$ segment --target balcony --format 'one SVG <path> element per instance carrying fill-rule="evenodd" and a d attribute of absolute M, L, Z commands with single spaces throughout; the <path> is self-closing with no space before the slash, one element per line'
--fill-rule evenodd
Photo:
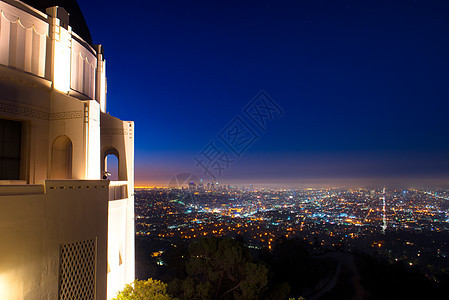
<path fill-rule="evenodd" d="M 128 198 L 128 182 L 126 181 L 110 181 L 109 188 L 109 200 L 117 200 L 124 199 Z"/>

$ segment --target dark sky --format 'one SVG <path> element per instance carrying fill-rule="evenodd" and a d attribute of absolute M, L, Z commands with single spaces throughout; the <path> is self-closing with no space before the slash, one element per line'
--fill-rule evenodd
<path fill-rule="evenodd" d="M 146 1 L 78 1 L 95 42 L 103 44 L 107 61 L 108 91 L 108 112 L 124 120 L 134 120 L 136 125 L 135 161 L 136 185 L 153 184 L 165 185 L 173 175 L 187 171 L 208 180 L 204 167 L 196 166 L 195 157 L 204 163 L 210 158 L 209 171 L 213 169 L 219 183 L 294 182 L 314 178 L 449 178 L 448 104 L 449 94 L 449 1 L 414 0 L 394 1 L 174 1 L 170 0 Z M 274 113 L 261 130 L 244 112 L 244 108 L 263 90 L 284 113 Z M 241 143 L 238 157 L 221 139 L 228 130 L 250 128 L 250 143 L 243 136 L 233 140 Z M 211 143 L 222 152 L 212 160 Z M 225 168 L 220 176 L 218 166 Z M 223 165 L 225 159 L 233 163 Z"/>

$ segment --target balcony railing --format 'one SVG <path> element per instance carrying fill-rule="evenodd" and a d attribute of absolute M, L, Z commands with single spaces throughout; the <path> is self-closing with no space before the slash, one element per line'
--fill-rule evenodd
<path fill-rule="evenodd" d="M 126 181 L 110 181 L 109 190 L 109 200 L 115 200 L 124 199 L 128 198 L 128 182 Z"/>

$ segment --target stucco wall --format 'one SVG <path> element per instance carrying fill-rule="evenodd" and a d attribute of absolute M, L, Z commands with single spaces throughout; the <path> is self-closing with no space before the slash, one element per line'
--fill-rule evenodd
<path fill-rule="evenodd" d="M 97 299 L 107 299 L 107 257 L 108 235 L 111 242 L 111 261 L 118 262 L 117 282 L 110 285 L 110 290 L 123 288 L 124 283 L 134 281 L 134 122 L 123 121 L 103 113 L 106 109 L 106 81 L 102 46 L 97 45 L 93 48 L 81 40 L 69 27 L 62 28 L 57 17 L 58 11 L 55 7 L 47 11 L 48 15 L 13 0 L 0 1 L 0 118 L 22 122 L 22 133 L 20 165 L 20 182 L 34 185 L 0 186 L 0 299 L 58 299 L 60 246 L 94 239 L 97 253 L 96 268 Z M 115 147 L 120 154 L 120 179 L 126 180 L 127 194 L 121 199 L 108 199 L 108 181 L 100 180 L 102 155 L 104 147 Z M 61 136 L 67 137 L 72 147 L 71 170 L 71 178 L 77 180 L 52 180 L 52 149 L 55 139 Z M 123 252 L 122 263 L 118 260 L 119 248 Z M 6 179 L 0 184 L 15 184 Z M 108 213 L 110 227 L 108 231 Z"/>
<path fill-rule="evenodd" d="M 8 287 L 4 289 L 0 288 L 0 299 L 58 299 L 58 293 L 60 250 L 61 244 L 70 243 L 92 239 L 96 239 L 97 247 L 96 275 L 97 299 L 106 299 L 106 292 L 108 212 L 108 181 L 69 180 L 59 181 L 47 180 L 44 186 L 19 186 L 22 195 L 6 195 L 0 196 L 0 238 L 1 242 L 0 253 L 0 287 Z"/>

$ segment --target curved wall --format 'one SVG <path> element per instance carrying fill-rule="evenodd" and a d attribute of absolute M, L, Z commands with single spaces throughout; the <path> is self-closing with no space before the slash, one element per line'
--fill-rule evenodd
<path fill-rule="evenodd" d="M 106 110 L 105 103 L 106 96 L 105 63 L 102 54 L 77 35 L 72 29 L 60 20 L 69 17 L 64 9 L 56 7 L 48 8 L 46 14 L 27 6 L 26 10 L 18 8 L 20 1 L 0 1 L 0 64 L 15 70 L 24 72 L 52 81 L 54 89 L 83 100 L 95 100 L 100 103 L 102 111 Z M 102 46 L 94 46 L 99 50 Z"/>

